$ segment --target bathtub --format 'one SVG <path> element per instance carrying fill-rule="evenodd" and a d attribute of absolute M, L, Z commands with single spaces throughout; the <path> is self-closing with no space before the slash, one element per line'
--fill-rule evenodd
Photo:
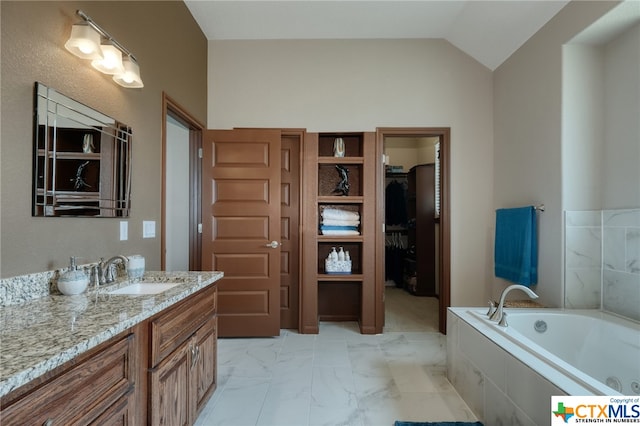
<path fill-rule="evenodd" d="M 530 309 L 506 309 L 508 326 L 502 327 L 487 319 L 486 309 L 472 308 L 449 308 L 447 331 L 447 373 L 451 382 L 473 411 L 488 424 L 510 424 L 516 419 L 521 419 L 523 424 L 549 424 L 548 412 L 552 395 L 640 395 L 640 324 L 598 311 L 590 310 Z M 497 411 L 496 404 L 503 408 Z"/>

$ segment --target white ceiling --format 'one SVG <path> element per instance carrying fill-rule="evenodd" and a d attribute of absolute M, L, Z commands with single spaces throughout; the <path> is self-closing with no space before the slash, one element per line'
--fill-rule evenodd
<path fill-rule="evenodd" d="M 502 0 L 496 1 L 474 0 L 448 0 L 444 1 L 426 0 L 355 0 L 351 1 L 325 0 L 288 0 L 282 1 L 260 0 L 184 0 L 187 6 L 207 38 L 211 40 L 290 39 L 357 39 L 444 38 L 493 71 L 569 2 L 566 0 Z"/>

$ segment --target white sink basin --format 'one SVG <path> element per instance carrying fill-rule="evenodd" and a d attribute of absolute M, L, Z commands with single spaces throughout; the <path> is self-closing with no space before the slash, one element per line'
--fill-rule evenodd
<path fill-rule="evenodd" d="M 181 284 L 179 283 L 172 283 L 162 282 L 158 283 L 152 282 L 143 282 L 141 283 L 136 283 L 123 287 L 119 289 L 108 292 L 108 294 L 133 295 L 145 295 L 156 294 L 161 293 L 174 287 Z"/>

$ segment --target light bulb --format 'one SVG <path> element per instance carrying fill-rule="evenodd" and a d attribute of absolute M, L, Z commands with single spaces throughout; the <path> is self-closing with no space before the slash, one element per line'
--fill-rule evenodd
<path fill-rule="evenodd" d="M 110 54 L 105 54 L 105 57 L 103 61 L 104 66 L 108 69 L 114 69 L 117 65 L 117 60 L 115 56 L 113 54 L 109 53 Z"/>
<path fill-rule="evenodd" d="M 92 66 L 98 70 L 106 74 L 118 74 L 124 72 L 124 69 L 122 59 L 122 52 L 112 44 L 108 42 L 100 46 L 103 57 L 102 59 L 92 61 Z"/>
<path fill-rule="evenodd" d="M 88 43 L 81 43 L 78 45 L 78 49 L 83 53 L 86 55 L 90 54 L 90 53 L 94 52 L 94 47 L 92 44 Z"/>

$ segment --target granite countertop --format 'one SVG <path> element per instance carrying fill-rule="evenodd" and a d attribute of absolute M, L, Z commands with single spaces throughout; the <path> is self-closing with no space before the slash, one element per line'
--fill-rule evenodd
<path fill-rule="evenodd" d="M 223 272 L 146 272 L 142 281 L 153 282 L 180 282 L 177 286 L 158 294 L 148 295 L 110 295 L 105 292 L 130 284 L 126 277 L 96 291 L 89 291 L 84 294 L 75 296 L 51 295 L 0 308 L 0 397 L 55 368 L 183 299 L 223 277 Z"/>

